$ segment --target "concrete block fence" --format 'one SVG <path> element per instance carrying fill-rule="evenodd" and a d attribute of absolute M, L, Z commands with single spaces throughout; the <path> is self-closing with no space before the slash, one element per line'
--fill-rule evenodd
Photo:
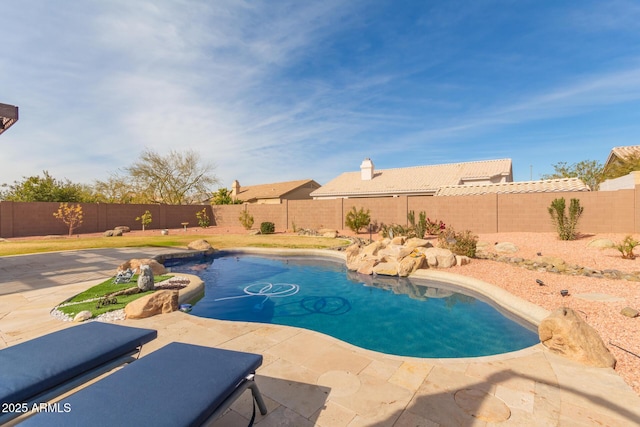
<path fill-rule="evenodd" d="M 85 221 L 77 233 L 92 233 L 105 231 L 121 224 L 140 230 L 142 225 L 134 219 L 148 210 L 152 213 L 153 221 L 148 229 L 180 228 L 183 222 L 188 222 L 190 227 L 197 227 L 196 212 L 206 209 L 212 226 L 238 228 L 241 210 L 247 210 L 254 218 L 254 229 L 264 221 L 274 222 L 277 231 L 305 228 L 317 229 L 324 228 L 343 230 L 345 216 L 353 207 L 369 209 L 372 220 L 379 224 L 407 224 L 407 213 L 412 210 L 417 214 L 423 210 L 431 220 L 440 220 L 458 230 L 468 229 L 476 233 L 511 232 L 554 232 L 547 210 L 553 199 L 563 197 L 568 201 L 576 197 L 585 209 L 577 228 L 583 233 L 640 233 L 640 185 L 634 189 L 612 191 L 521 194 L 509 194 L 449 197 L 407 196 L 379 198 L 362 198 L 323 200 L 292 200 L 277 204 L 223 205 L 219 206 L 199 205 L 82 204 Z M 53 212 L 57 211 L 59 203 L 32 202 L 0 202 L 0 237 L 5 238 L 41 235 L 66 234 L 68 228 L 53 216 Z"/>

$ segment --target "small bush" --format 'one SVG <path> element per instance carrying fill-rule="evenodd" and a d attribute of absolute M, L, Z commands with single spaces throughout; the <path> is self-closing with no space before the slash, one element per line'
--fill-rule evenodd
<path fill-rule="evenodd" d="M 66 203 L 60 203 L 59 207 L 57 211 L 53 213 L 53 216 L 58 219 L 59 219 L 69 227 L 69 236 L 71 236 L 74 230 L 82 225 L 83 221 L 83 212 L 82 208 L 80 204 L 74 205 L 69 205 L 65 202 Z"/>
<path fill-rule="evenodd" d="M 636 255 L 632 252 L 636 246 L 640 245 L 640 242 L 632 238 L 629 234 L 623 241 L 615 246 L 621 253 L 623 259 L 635 259 Z"/>
<path fill-rule="evenodd" d="M 206 211 L 206 208 L 201 209 L 203 210 L 197 212 L 196 215 L 198 222 L 199 226 L 203 228 L 208 228 L 210 224 L 210 219 Z"/>
<path fill-rule="evenodd" d="M 477 244 L 478 240 L 478 236 L 474 235 L 469 229 L 462 232 L 457 232 L 452 228 L 442 230 L 438 237 L 438 243 L 441 248 L 448 249 L 457 255 L 466 256 L 473 258 L 475 257 Z"/>
<path fill-rule="evenodd" d="M 148 225 L 152 223 L 152 215 L 149 210 L 146 210 L 145 213 L 140 216 L 135 218 L 136 221 L 140 221 L 142 225 L 142 230 L 144 231 Z"/>
<path fill-rule="evenodd" d="M 408 228 L 398 224 L 389 224 L 391 225 L 382 224 L 380 227 L 380 231 L 381 235 L 385 238 L 392 238 L 400 236 L 413 237 L 412 231 Z"/>
<path fill-rule="evenodd" d="M 253 216 L 249 214 L 246 210 L 243 210 L 239 216 L 239 220 L 241 224 L 246 230 L 250 230 L 254 224 L 254 220 Z"/>
<path fill-rule="evenodd" d="M 443 221 L 435 220 L 432 221 L 430 218 L 427 218 L 426 223 L 426 233 L 430 235 L 439 235 L 442 231 L 446 229 L 445 223 Z"/>
<path fill-rule="evenodd" d="M 345 225 L 355 233 L 359 233 L 360 229 L 368 226 L 371 222 L 370 217 L 370 211 L 367 209 L 366 213 L 363 207 L 358 211 L 354 205 L 351 210 L 346 214 L 345 221 Z"/>
<path fill-rule="evenodd" d="M 584 208 L 580 206 L 580 200 L 574 198 L 570 200 L 569 215 L 567 216 L 565 212 L 565 208 L 566 206 L 564 197 L 559 199 L 554 199 L 548 209 L 550 215 L 553 223 L 558 233 L 560 240 L 575 240 L 576 236 L 576 229 L 578 221 L 582 213 Z"/>
<path fill-rule="evenodd" d="M 270 222 L 262 222 L 260 228 L 261 233 L 264 234 L 273 234 L 275 231 L 275 227 L 274 223 Z"/>

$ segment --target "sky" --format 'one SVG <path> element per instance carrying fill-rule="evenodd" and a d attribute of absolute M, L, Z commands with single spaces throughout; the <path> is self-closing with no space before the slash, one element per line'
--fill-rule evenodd
<path fill-rule="evenodd" d="M 343 172 L 358 171 L 363 158 L 371 158 L 376 169 L 511 158 L 515 182 L 535 179 L 554 172 L 553 164 L 595 160 L 604 164 L 612 147 L 640 144 L 640 2 L 633 0 L 562 2 L 545 0 L 491 1 L 484 0 L 350 1 L 174 0 L 133 1 L 127 0 L 11 0 L 3 3 L 0 14 L 0 103 L 19 106 L 20 120 L 0 136 L 0 185 L 48 171 L 55 178 L 90 184 L 130 166 L 146 148 L 167 156 L 171 150 L 198 152 L 203 164 L 211 164 L 221 187 L 229 188 L 236 178 L 242 186 L 312 178 L 323 185 Z"/>

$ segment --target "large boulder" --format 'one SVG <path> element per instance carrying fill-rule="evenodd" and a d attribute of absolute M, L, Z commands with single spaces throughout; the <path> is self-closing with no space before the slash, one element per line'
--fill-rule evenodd
<path fill-rule="evenodd" d="M 188 244 L 188 249 L 192 250 L 203 251 L 206 255 L 210 255 L 214 253 L 215 249 L 210 245 L 208 241 L 203 239 L 199 239 L 192 242 Z"/>
<path fill-rule="evenodd" d="M 178 302 L 179 292 L 176 290 L 161 290 L 139 298 L 126 305 L 124 309 L 126 319 L 137 319 L 150 317 L 159 314 L 169 313 L 178 310 Z"/>
<path fill-rule="evenodd" d="M 552 352 L 589 366 L 598 367 L 615 367 L 616 359 L 609 351 L 596 331 L 571 309 L 564 307 L 553 312 L 540 323 L 538 330 L 540 341 Z"/>
<path fill-rule="evenodd" d="M 378 275 L 393 276 L 398 276 L 398 267 L 399 265 L 397 261 L 387 261 L 379 263 L 373 267 L 373 273 Z"/>
<path fill-rule="evenodd" d="M 426 263 L 425 255 L 417 251 L 412 253 L 412 254 L 401 259 L 398 266 L 398 275 L 401 277 L 406 277 L 423 267 Z"/>
<path fill-rule="evenodd" d="M 137 280 L 137 285 L 141 292 L 151 291 L 150 290 L 155 290 L 154 275 L 151 269 L 148 265 L 141 265 L 140 268 L 140 273 Z"/>
<path fill-rule="evenodd" d="M 416 250 L 424 254 L 425 255 L 428 266 L 432 268 L 438 267 L 439 268 L 449 268 L 456 265 L 456 259 L 454 254 L 450 250 L 442 248 L 430 247 L 432 248 L 417 248 Z"/>
<path fill-rule="evenodd" d="M 168 273 L 165 267 L 157 261 L 153 259 L 132 259 L 118 266 L 118 271 L 125 271 L 129 268 L 135 272 L 139 272 L 140 266 L 143 265 L 148 265 L 151 269 L 155 275 L 162 275 Z"/>

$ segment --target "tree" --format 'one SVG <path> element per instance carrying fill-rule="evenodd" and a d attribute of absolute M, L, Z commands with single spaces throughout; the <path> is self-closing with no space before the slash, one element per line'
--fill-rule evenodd
<path fill-rule="evenodd" d="M 607 167 L 604 171 L 604 179 L 611 179 L 616 178 L 627 175 L 632 172 L 640 170 L 640 154 L 632 154 L 628 156 L 611 163 Z"/>
<path fill-rule="evenodd" d="M 201 164 L 200 157 L 195 151 L 189 150 L 183 153 L 172 150 L 168 155 L 163 156 L 147 148 L 141 155 L 138 161 L 124 169 L 130 177 L 133 185 L 141 196 L 145 198 L 147 202 L 177 205 L 184 204 L 199 203 L 207 199 L 207 195 L 212 193 L 211 186 L 218 183 L 217 177 L 212 172 L 214 167 L 210 164 Z"/>
<path fill-rule="evenodd" d="M 211 202 L 214 205 L 242 204 L 243 202 L 238 199 L 233 199 L 231 196 L 231 191 L 225 188 L 220 188 L 217 192 L 213 193 L 213 196 Z"/>
<path fill-rule="evenodd" d="M 141 202 L 142 204 L 145 200 L 138 195 L 139 193 L 134 187 L 128 178 L 117 174 L 118 173 L 114 173 L 105 181 L 96 180 L 93 187 L 95 195 L 97 201 L 107 203 L 119 203 L 123 204 Z"/>
<path fill-rule="evenodd" d="M 142 231 L 145 231 L 146 227 L 147 226 L 151 224 L 152 220 L 152 215 L 150 211 L 146 209 L 145 213 L 140 216 L 135 218 L 136 221 L 140 221 L 142 225 Z"/>
<path fill-rule="evenodd" d="M 565 162 L 560 162 L 553 165 L 555 172 L 554 174 L 548 174 L 540 176 L 543 179 L 575 178 L 579 178 L 594 191 L 598 190 L 600 183 L 604 180 L 603 165 L 597 161 L 593 160 L 585 160 L 580 162 L 569 165 Z"/>
<path fill-rule="evenodd" d="M 72 203 L 89 202 L 96 201 L 91 188 L 85 185 L 74 183 L 67 179 L 61 181 L 54 178 L 45 170 L 42 177 L 40 176 L 23 177 L 23 181 L 16 181 L 11 185 L 3 184 L 5 191 L 0 192 L 0 200 L 24 202 L 68 202 Z"/>
<path fill-rule="evenodd" d="M 362 207 L 358 211 L 354 205 L 351 210 L 346 214 L 345 219 L 345 225 L 349 228 L 356 233 L 359 233 L 359 230 L 369 225 L 371 221 L 370 220 L 370 212 L 368 208 L 366 213 Z"/>
<path fill-rule="evenodd" d="M 74 230 L 80 227 L 83 221 L 83 212 L 82 208 L 80 204 L 74 205 L 68 205 L 68 203 L 61 203 L 57 211 L 53 213 L 54 217 L 64 222 L 69 228 L 69 236 L 71 236 Z"/>

